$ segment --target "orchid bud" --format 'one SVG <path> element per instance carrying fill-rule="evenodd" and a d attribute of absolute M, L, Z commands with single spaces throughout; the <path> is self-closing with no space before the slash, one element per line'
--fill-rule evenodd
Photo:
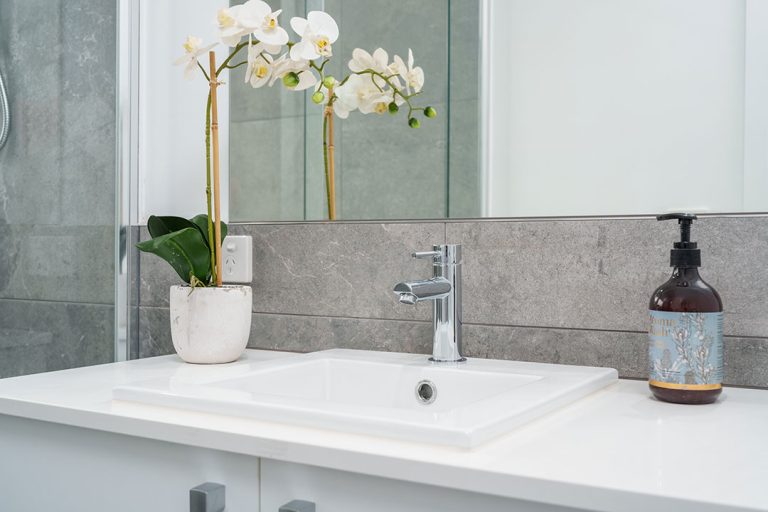
<path fill-rule="evenodd" d="M 410 118 L 408 122 L 409 126 L 412 128 L 418 128 L 420 127 L 420 123 L 418 119 L 414 118 Z"/>
<path fill-rule="evenodd" d="M 329 89 L 335 85 L 335 79 L 334 77 L 329 75 L 329 76 L 324 77 L 323 82 L 322 81 L 323 85 L 324 86 L 328 89 Z"/>
<path fill-rule="evenodd" d="M 424 109 L 424 115 L 428 118 L 434 118 L 437 116 L 437 112 L 435 108 L 429 106 Z"/>
<path fill-rule="evenodd" d="M 320 104 L 324 101 L 325 97 L 324 93 L 320 91 L 318 91 L 313 94 L 311 98 L 314 103 L 316 104 Z"/>
<path fill-rule="evenodd" d="M 299 77 L 297 73 L 293 72 L 290 72 L 283 76 L 282 80 L 284 85 L 289 88 L 295 88 L 299 83 Z"/>
<path fill-rule="evenodd" d="M 397 113 L 398 113 L 399 109 L 398 105 L 394 102 L 390 102 L 388 106 L 389 113 L 393 115 Z"/>

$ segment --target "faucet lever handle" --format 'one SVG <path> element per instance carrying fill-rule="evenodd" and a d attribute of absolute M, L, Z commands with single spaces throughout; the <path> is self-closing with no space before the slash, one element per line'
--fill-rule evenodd
<path fill-rule="evenodd" d="M 440 251 L 436 251 L 432 250 L 434 251 L 429 251 L 413 252 L 411 256 L 415 259 L 426 259 L 431 258 L 436 261 L 439 262 L 442 257 L 442 253 Z"/>

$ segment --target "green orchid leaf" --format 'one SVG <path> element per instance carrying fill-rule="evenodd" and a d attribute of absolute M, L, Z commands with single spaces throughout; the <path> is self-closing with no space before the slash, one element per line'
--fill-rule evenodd
<path fill-rule="evenodd" d="M 196 226 L 193 222 L 184 218 L 173 216 L 153 216 L 155 215 L 149 217 L 147 225 L 151 237 L 155 238 L 177 231 Z"/>
<path fill-rule="evenodd" d="M 201 214 L 194 217 L 189 221 L 195 225 L 196 225 L 202 234 L 206 242 L 210 248 L 211 243 L 208 239 L 208 216 L 205 214 Z M 228 230 L 225 222 L 221 222 L 221 235 L 222 243 L 227 235 Z"/>
<path fill-rule="evenodd" d="M 196 227 L 188 227 L 183 229 L 162 235 L 136 245 L 139 250 L 157 255 L 169 263 L 174 269 L 184 282 L 190 283 L 193 278 L 207 284 L 210 279 L 210 251 L 204 239 Z"/>

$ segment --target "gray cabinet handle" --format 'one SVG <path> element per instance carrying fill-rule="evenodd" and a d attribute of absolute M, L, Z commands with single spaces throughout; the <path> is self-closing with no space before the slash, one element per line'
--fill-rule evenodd
<path fill-rule="evenodd" d="M 217 483 L 206 482 L 191 489 L 189 493 L 190 497 L 190 512 L 224 512 L 226 504 L 225 501 L 225 486 Z"/>
<path fill-rule="evenodd" d="M 315 512 L 316 508 L 315 503 L 307 501 L 301 500 L 294 500 L 288 503 L 287 503 L 279 508 L 279 512 Z"/>

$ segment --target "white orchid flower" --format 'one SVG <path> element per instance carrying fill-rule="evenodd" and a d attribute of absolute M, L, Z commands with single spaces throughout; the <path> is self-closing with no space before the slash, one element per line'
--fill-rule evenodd
<path fill-rule="evenodd" d="M 388 72 L 388 54 L 384 49 L 380 48 L 376 49 L 372 55 L 360 48 L 355 48 L 352 53 L 352 58 L 347 65 L 351 71 L 358 73 L 369 69 L 383 74 Z"/>
<path fill-rule="evenodd" d="M 341 102 L 339 111 L 348 113 L 353 110 L 358 109 L 361 113 L 366 114 L 374 112 L 380 114 L 387 112 L 389 104 L 393 101 L 393 94 L 391 90 L 382 90 L 372 81 L 370 76 L 353 74 L 349 78 L 344 85 L 337 88 L 335 92 L 337 99 L 334 104 Z M 345 118 L 338 111 L 336 112 L 339 117 Z"/>
<path fill-rule="evenodd" d="M 287 31 L 279 26 L 277 19 L 283 10 L 272 11 L 271 7 L 265 2 L 261 0 L 248 0 L 242 7 L 238 14 L 238 20 L 239 24 L 251 33 L 260 41 L 269 45 L 275 45 L 280 46 L 284 45 L 290 40 Z"/>
<path fill-rule="evenodd" d="M 310 11 L 307 18 L 295 17 L 291 19 L 291 26 L 296 33 L 302 37 L 301 41 L 293 46 L 290 51 L 290 55 L 293 60 L 313 60 L 322 57 L 332 57 L 332 44 L 338 39 L 339 29 L 334 19 L 326 13 L 321 11 Z"/>
<path fill-rule="evenodd" d="M 410 94 L 412 90 L 417 93 L 421 91 L 423 87 L 425 79 L 424 73 L 422 67 L 414 67 L 414 59 L 412 50 L 409 49 L 407 66 L 400 57 L 395 55 L 393 64 L 389 67 L 393 73 L 395 72 L 401 76 L 405 82 L 408 94 Z"/>
<path fill-rule="evenodd" d="M 298 83 L 294 86 L 289 88 L 296 91 L 302 91 L 310 88 L 314 86 L 318 83 L 318 78 L 310 71 L 309 62 L 304 60 L 298 61 L 289 58 L 288 54 L 284 54 L 272 63 L 272 75 L 269 81 L 269 86 L 272 86 L 276 80 L 282 79 L 290 73 L 295 73 L 298 77 Z"/>
<path fill-rule="evenodd" d="M 223 8 L 218 11 L 216 20 L 219 30 L 219 36 L 223 43 L 231 47 L 236 46 L 240 41 L 244 35 L 248 34 L 249 30 L 241 25 L 239 19 L 244 6 L 242 5 L 236 5 L 228 8 Z"/>
<path fill-rule="evenodd" d="M 216 43 L 203 47 L 202 46 L 202 39 L 189 35 L 182 45 L 186 53 L 174 61 L 174 65 L 178 65 L 185 64 L 184 75 L 185 79 L 190 80 L 194 78 L 194 75 L 198 66 L 198 57 L 206 53 L 216 46 Z"/>
<path fill-rule="evenodd" d="M 249 46 L 248 51 L 248 62 L 245 75 L 245 82 L 250 84 L 253 88 L 258 88 L 262 87 L 268 83 L 272 75 L 273 69 L 273 58 L 266 50 L 265 45 L 261 43 Z"/>
<path fill-rule="evenodd" d="M 248 0 L 246 3 L 218 10 L 217 21 L 219 29 L 219 35 L 223 43 L 231 47 L 237 46 L 244 35 L 252 34 L 260 41 L 267 44 L 280 46 L 285 44 L 289 41 L 288 33 L 278 24 L 277 19 L 282 10 L 272 11 L 269 5 L 262 0 Z"/>
<path fill-rule="evenodd" d="M 334 94 L 336 98 L 333 103 L 333 109 L 335 114 L 342 119 L 347 119 L 350 113 L 358 108 L 358 98 L 351 84 L 350 86 L 348 81 L 343 85 L 336 85 L 334 88 Z"/>

